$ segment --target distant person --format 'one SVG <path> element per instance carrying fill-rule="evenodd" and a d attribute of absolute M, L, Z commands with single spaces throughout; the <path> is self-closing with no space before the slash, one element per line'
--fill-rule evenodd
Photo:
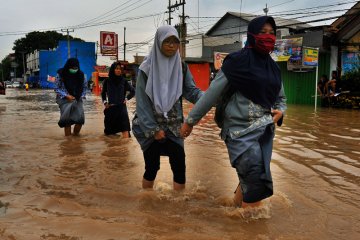
<path fill-rule="evenodd" d="M 328 78 L 327 75 L 323 74 L 318 82 L 317 87 L 318 94 L 322 97 L 326 96 L 326 83 L 328 82 Z"/>
<path fill-rule="evenodd" d="M 262 16 L 254 19 L 248 24 L 247 43 L 242 50 L 230 54 L 226 57 L 220 70 L 204 95 L 195 105 L 190 112 L 181 129 L 181 136 L 188 137 L 194 127 L 201 119 L 217 102 L 222 104 L 221 118 L 216 117 L 221 105 L 217 105 L 215 116 L 218 124 L 221 128 L 221 136 L 227 147 L 232 167 L 236 169 L 239 181 L 233 200 L 235 205 L 243 207 L 259 207 L 262 200 L 273 195 L 273 183 L 270 168 L 270 164 L 273 147 L 273 140 L 275 132 L 275 124 L 281 125 L 286 105 L 286 100 L 282 84 L 280 69 L 269 53 L 274 50 L 276 31 L 275 20 L 269 16 Z"/>
<path fill-rule="evenodd" d="M 331 79 L 326 83 L 325 88 L 327 92 L 326 93 L 328 97 L 332 97 L 336 95 L 335 94 L 340 92 L 340 80 L 338 76 L 337 71 L 332 71 L 331 78 Z"/>
<path fill-rule="evenodd" d="M 6 86 L 4 82 L 0 81 L 0 95 L 5 95 L 6 91 Z"/>
<path fill-rule="evenodd" d="M 135 95 L 135 91 L 134 89 L 123 76 L 123 69 L 120 62 L 114 62 L 110 68 L 109 74 L 109 78 L 103 81 L 103 86 L 101 94 L 103 102 L 105 107 L 104 114 L 105 115 L 104 122 L 105 127 L 104 132 L 106 135 L 115 134 L 121 132 L 123 138 L 128 138 L 130 130 L 130 125 L 128 113 L 126 103 L 126 101 L 131 99 Z"/>
<path fill-rule="evenodd" d="M 160 167 L 160 156 L 168 156 L 173 174 L 173 186 L 174 190 L 181 190 L 185 188 L 186 178 L 185 170 L 186 170 L 184 146 L 184 141 L 180 134 L 180 129 L 183 119 L 182 97 L 193 103 L 195 103 L 203 94 L 201 90 L 196 87 L 192 76 L 187 66 L 181 62 L 179 51 L 179 46 L 180 42 L 177 30 L 171 26 L 162 26 L 157 29 L 155 36 L 154 43 L 150 53 L 141 65 L 136 84 L 136 113 L 133 123 L 133 133 L 140 145 L 143 152 L 145 164 L 145 172 L 143 176 L 142 185 L 143 188 L 153 188 L 155 178 Z"/>
<path fill-rule="evenodd" d="M 29 89 L 29 84 L 27 83 L 25 83 L 25 90 L 28 91 Z"/>
<path fill-rule="evenodd" d="M 64 128 L 65 136 L 71 135 L 71 125 L 75 125 L 73 129 L 73 135 L 78 135 L 85 121 L 85 118 L 83 106 L 83 100 L 85 97 L 87 85 L 84 74 L 80 69 L 80 65 L 78 59 L 74 58 L 69 58 L 65 64 L 63 68 L 59 69 L 56 78 L 55 82 L 56 101 L 59 106 L 61 115 L 58 124 L 61 128 Z"/>

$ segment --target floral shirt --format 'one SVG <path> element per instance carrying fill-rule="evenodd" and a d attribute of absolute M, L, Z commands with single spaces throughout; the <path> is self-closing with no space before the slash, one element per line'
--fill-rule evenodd
<path fill-rule="evenodd" d="M 69 95 L 68 91 L 66 90 L 64 82 L 62 80 L 58 73 L 55 80 L 55 88 L 54 90 L 59 98 L 64 98 L 68 95 Z M 85 78 L 84 77 L 83 90 L 81 98 L 85 98 L 86 93 L 87 89 L 87 82 Z"/>

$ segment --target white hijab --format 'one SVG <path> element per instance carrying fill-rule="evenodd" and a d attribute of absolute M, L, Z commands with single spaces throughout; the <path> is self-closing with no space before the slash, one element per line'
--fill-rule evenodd
<path fill-rule="evenodd" d="M 181 62 L 179 51 L 172 57 L 166 57 L 161 51 L 162 42 L 167 38 L 174 35 L 178 39 L 179 39 L 177 30 L 173 26 L 166 25 L 158 28 L 156 32 L 153 46 L 150 53 L 139 67 L 148 77 L 145 91 L 153 103 L 155 107 L 156 112 L 164 114 L 167 118 L 167 112 L 170 111 L 173 106 L 182 94 L 183 82 L 183 78 Z"/>

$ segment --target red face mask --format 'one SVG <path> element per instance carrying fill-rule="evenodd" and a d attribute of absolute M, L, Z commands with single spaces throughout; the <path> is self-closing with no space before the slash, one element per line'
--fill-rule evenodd
<path fill-rule="evenodd" d="M 276 40 L 276 36 L 272 34 L 256 34 L 248 33 L 251 34 L 255 39 L 255 44 L 254 49 L 260 53 L 266 55 L 264 54 L 268 54 L 274 50 L 275 40 Z"/>

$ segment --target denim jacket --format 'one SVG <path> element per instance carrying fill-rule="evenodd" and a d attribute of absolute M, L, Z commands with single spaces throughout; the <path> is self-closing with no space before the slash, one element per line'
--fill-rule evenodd
<path fill-rule="evenodd" d="M 231 97 L 225 109 L 224 125 L 221 131 L 221 137 L 224 141 L 227 135 L 234 139 L 235 138 L 240 137 L 260 127 L 274 123 L 269 109 L 266 109 L 243 96 L 238 90 Z M 220 70 L 208 89 L 204 95 L 196 104 L 189 114 L 185 122 L 186 122 L 190 125 L 196 125 L 205 114 L 215 105 L 229 82 L 224 73 Z M 284 92 L 283 86 L 282 86 L 275 104 L 272 108 L 282 111 L 284 115 L 286 108 L 286 98 Z"/>

